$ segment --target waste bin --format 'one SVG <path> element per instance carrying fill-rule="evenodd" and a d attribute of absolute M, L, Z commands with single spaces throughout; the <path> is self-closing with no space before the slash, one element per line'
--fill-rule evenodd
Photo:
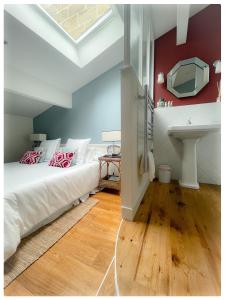
<path fill-rule="evenodd" d="M 160 165 L 159 168 L 159 181 L 163 183 L 170 183 L 171 177 L 171 167 L 168 165 Z"/>

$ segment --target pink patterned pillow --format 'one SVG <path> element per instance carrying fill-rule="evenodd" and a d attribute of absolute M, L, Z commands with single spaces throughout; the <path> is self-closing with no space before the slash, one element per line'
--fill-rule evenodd
<path fill-rule="evenodd" d="M 61 168 L 65 168 L 70 167 L 71 164 L 74 157 L 74 152 L 56 152 L 53 156 L 49 163 L 49 166 L 59 167 Z"/>
<path fill-rule="evenodd" d="M 40 158 L 42 152 L 40 151 L 27 151 L 20 160 L 19 162 L 23 164 L 35 164 L 39 162 Z"/>

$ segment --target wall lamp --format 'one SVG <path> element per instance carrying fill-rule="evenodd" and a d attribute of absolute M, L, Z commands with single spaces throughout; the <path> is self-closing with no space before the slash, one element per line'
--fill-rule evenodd
<path fill-rule="evenodd" d="M 213 64 L 213 65 L 215 69 L 215 74 L 217 74 L 221 73 L 221 60 L 216 60 Z M 218 96 L 216 101 L 219 102 L 221 101 L 221 85 L 220 81 L 218 82 L 217 83 Z"/>
<path fill-rule="evenodd" d="M 32 133 L 34 134 L 30 134 L 30 140 L 33 141 L 32 149 L 36 148 L 34 147 L 39 147 L 41 142 L 46 140 L 47 139 L 47 135 L 46 134 L 38 133 Z"/>
<path fill-rule="evenodd" d="M 213 65 L 215 68 L 215 74 L 221 73 L 221 61 L 220 60 L 216 60 L 213 64 Z"/>
<path fill-rule="evenodd" d="M 161 72 L 158 74 L 157 83 L 159 84 L 163 84 L 164 82 L 164 74 L 165 73 Z"/>

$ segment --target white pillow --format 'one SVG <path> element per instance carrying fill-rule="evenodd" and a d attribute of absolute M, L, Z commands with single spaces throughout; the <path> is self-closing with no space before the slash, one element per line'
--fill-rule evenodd
<path fill-rule="evenodd" d="M 88 145 L 90 143 L 91 139 L 73 139 L 69 138 L 67 141 L 65 148 L 66 147 L 70 149 L 75 149 L 72 151 L 76 151 L 77 149 L 77 154 L 72 162 L 72 164 L 77 164 L 79 165 L 84 163 Z"/>
<path fill-rule="evenodd" d="M 40 147 L 36 147 L 35 146 L 34 151 L 41 151 L 41 155 L 39 160 L 38 163 L 40 163 L 44 162 L 45 158 L 46 152 L 47 149 Z"/>
<path fill-rule="evenodd" d="M 87 149 L 85 160 L 85 163 L 88 163 L 94 161 L 95 156 L 95 152 L 96 152 L 94 148 L 92 149 Z"/>
<path fill-rule="evenodd" d="M 58 151 L 63 152 L 77 152 L 78 149 L 76 147 L 74 150 L 74 147 L 61 146 Z"/>
<path fill-rule="evenodd" d="M 105 152 L 101 150 L 96 150 L 94 154 L 94 158 L 93 159 L 94 161 L 98 161 L 98 158 L 103 156 L 108 153 L 105 151 Z"/>
<path fill-rule="evenodd" d="M 98 158 L 103 156 L 108 153 L 105 151 L 94 148 L 90 149 L 88 149 L 87 152 L 85 162 L 98 161 Z"/>
<path fill-rule="evenodd" d="M 51 140 L 46 140 L 41 142 L 40 147 L 41 148 L 42 148 L 46 149 L 46 153 L 45 156 L 44 161 L 49 161 L 52 157 L 56 151 L 58 151 L 60 146 L 61 140 L 61 138 L 57 138 L 59 139 Z"/>

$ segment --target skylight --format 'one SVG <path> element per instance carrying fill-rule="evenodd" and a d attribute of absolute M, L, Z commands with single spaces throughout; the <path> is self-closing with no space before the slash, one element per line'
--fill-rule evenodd
<path fill-rule="evenodd" d="M 81 40 L 101 24 L 108 19 L 112 12 L 112 9 L 110 5 L 106 4 L 96 5 L 98 4 L 43 4 L 39 6 L 54 20 L 54 22 L 64 31 L 76 42 L 78 42 Z"/>

